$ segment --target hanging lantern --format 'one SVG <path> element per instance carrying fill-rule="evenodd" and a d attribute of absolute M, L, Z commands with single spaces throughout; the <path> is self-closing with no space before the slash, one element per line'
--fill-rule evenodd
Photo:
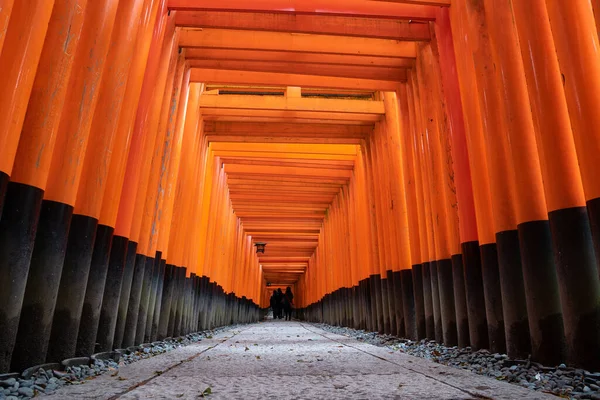
<path fill-rule="evenodd" d="M 256 253 L 259 254 L 259 253 L 264 254 L 265 248 L 265 247 L 267 243 L 263 242 L 257 242 L 254 244 L 256 247 Z"/>

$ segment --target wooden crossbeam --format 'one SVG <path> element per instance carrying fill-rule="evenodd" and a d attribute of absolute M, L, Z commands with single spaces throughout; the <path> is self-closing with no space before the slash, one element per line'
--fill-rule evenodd
<path fill-rule="evenodd" d="M 279 159 L 266 159 L 251 157 L 233 157 L 229 158 L 225 157 L 221 157 L 221 161 L 226 164 L 256 165 L 271 166 L 277 167 L 282 166 L 288 166 L 312 168 L 317 167 L 319 168 L 352 170 L 354 166 L 354 161 L 328 160 L 298 159 L 281 158 Z"/>
<path fill-rule="evenodd" d="M 301 231 L 300 227 L 295 229 L 289 228 L 282 228 L 280 227 L 276 229 L 274 227 L 273 230 L 268 232 L 263 232 L 257 229 L 246 229 L 245 232 L 252 235 L 255 239 L 259 237 L 271 240 L 276 240 L 284 238 L 288 239 L 292 237 L 298 241 L 313 243 L 319 239 L 318 232 L 319 234 L 319 229 L 312 228 L 310 232 Z"/>
<path fill-rule="evenodd" d="M 318 88 L 332 88 L 357 90 L 394 91 L 400 88 L 401 84 L 396 81 L 365 79 L 358 79 L 343 77 L 318 76 L 286 73 L 256 72 L 252 71 L 191 68 L 190 82 L 200 82 L 208 84 L 229 84 L 252 85 L 277 86 L 294 86 Z"/>
<path fill-rule="evenodd" d="M 339 54 L 329 54 L 310 52 L 278 51 L 271 51 L 242 49 L 192 48 L 187 48 L 185 56 L 189 60 L 235 61 L 238 62 L 250 62 L 254 61 L 263 62 L 275 62 L 305 64 L 317 64 L 371 67 L 374 66 L 392 68 L 414 68 L 415 60 L 410 58 Z"/>
<path fill-rule="evenodd" d="M 327 114 L 333 113 L 350 114 L 385 115 L 384 101 L 356 100 L 317 98 L 297 98 L 273 96 L 220 95 L 207 95 L 200 98 L 199 107 L 204 111 L 204 109 L 215 109 L 264 111 L 265 110 L 322 113 Z"/>
<path fill-rule="evenodd" d="M 225 173 L 233 175 L 237 174 L 252 175 L 287 176 L 288 177 L 319 177 L 342 178 L 350 179 L 352 175 L 352 171 L 342 170 L 334 170 L 314 168 L 292 167 L 283 166 L 279 167 L 275 170 L 271 166 L 253 165 L 226 164 L 224 167 Z"/>
<path fill-rule="evenodd" d="M 412 20 L 433 21 L 436 17 L 440 0 L 401 0 L 397 3 L 389 2 L 375 2 L 360 0 L 346 0 L 342 1 L 320 0 L 225 0 L 218 1 L 210 0 L 169 0 L 168 7 L 172 10 L 178 10 L 189 11 L 193 10 L 259 12 L 271 12 L 310 15 L 347 15 L 351 16 L 389 18 Z M 448 5 L 447 0 L 440 5 Z"/>
<path fill-rule="evenodd" d="M 224 49 L 228 48 L 256 50 L 309 52 L 331 54 L 364 55 L 370 56 L 416 58 L 416 42 L 384 39 L 379 39 L 355 37 L 343 37 L 327 35 L 310 35 L 281 32 L 248 31 L 238 30 L 200 29 L 182 28 L 179 37 L 179 47 L 212 48 Z"/>
<path fill-rule="evenodd" d="M 301 152 L 296 152 L 288 154 L 282 157 L 280 153 L 274 152 L 248 151 L 218 150 L 214 150 L 216 156 L 223 157 L 248 157 L 264 159 L 279 159 L 283 158 L 292 159 L 319 160 L 334 160 L 355 161 L 355 155 L 351 154 L 330 154 L 326 153 L 314 154 L 308 154 Z M 265 146 L 277 145 L 282 146 L 297 146 L 295 145 L 305 146 L 305 144 L 270 144 L 264 143 Z M 211 143 L 210 146 L 228 145 L 226 146 L 235 145 L 242 145 L 235 143 Z M 248 144 L 252 146 L 257 144 Z"/>
<path fill-rule="evenodd" d="M 356 146 L 330 145 L 310 146 L 312 145 L 280 145 L 268 144 L 264 145 L 252 144 L 243 144 L 245 145 L 235 144 L 219 143 L 211 145 L 211 150 L 216 151 L 238 151 L 248 153 L 258 153 L 262 154 L 271 153 L 278 153 L 283 154 L 283 157 L 294 157 L 294 155 L 302 154 L 302 157 L 309 155 L 309 157 L 319 158 L 319 155 L 329 155 L 356 156 L 357 152 Z"/>
<path fill-rule="evenodd" d="M 280 211 L 274 211 L 266 215 L 262 213 L 254 211 L 247 211 L 243 212 L 239 211 L 236 211 L 236 215 L 241 218 L 249 219 L 253 219 L 257 218 L 263 220 L 275 219 L 279 220 L 284 219 L 311 220 L 317 220 L 319 221 L 323 219 L 325 214 L 323 211 L 315 212 L 289 212 L 278 210 Z"/>
<path fill-rule="evenodd" d="M 348 120 L 325 120 L 321 119 L 286 117 L 263 117 L 249 116 L 213 115 L 208 117 L 204 120 L 215 122 L 235 122 L 276 123 L 283 123 L 290 122 L 310 124 L 312 123 L 317 124 L 327 124 L 325 123 L 337 124 L 342 123 L 351 125 L 364 126 L 372 125 L 372 121 Z"/>
<path fill-rule="evenodd" d="M 382 67 L 375 65 L 367 66 L 339 65 L 335 64 L 313 63 L 302 63 L 274 61 L 250 61 L 228 60 L 189 60 L 188 63 L 191 68 L 227 70 L 242 70 L 252 72 L 286 73 L 304 75 L 324 76 L 354 78 L 378 80 L 404 82 L 407 78 L 407 73 L 405 68 Z M 318 54 L 315 60 L 319 59 Z"/>
<path fill-rule="evenodd" d="M 312 134 L 316 136 L 330 136 L 345 135 L 353 137 L 358 137 L 371 134 L 373 131 L 373 126 L 359 126 L 339 124 L 335 125 L 331 124 L 324 124 L 320 125 L 312 124 L 300 124 L 290 123 L 280 124 L 258 123 L 242 123 L 210 122 L 206 122 L 204 126 L 204 132 L 238 134 L 247 134 L 258 133 L 271 135 L 272 134 L 292 135 L 301 134 Z"/>
<path fill-rule="evenodd" d="M 360 144 L 361 138 L 326 138 L 304 137 L 274 136 L 248 135 L 207 135 L 206 137 L 209 142 L 227 142 L 250 143 L 277 143 L 284 144 L 288 143 L 311 144 Z"/>
<path fill-rule="evenodd" d="M 406 20 L 365 18 L 329 15 L 311 15 L 297 14 L 240 12 L 228 11 L 182 11 L 177 12 L 175 20 L 176 26 L 207 28 L 247 30 L 316 34 L 339 35 L 386 39 L 423 41 L 430 40 L 430 32 L 428 24 L 410 22 Z"/>
<path fill-rule="evenodd" d="M 353 113 L 338 113 L 334 112 L 330 113 L 315 111 L 299 111 L 277 110 L 237 109 L 217 108 L 202 107 L 201 112 L 204 119 L 209 121 L 214 119 L 220 117 L 219 121 L 226 121 L 230 118 L 249 117 L 282 118 L 294 118 L 315 120 L 316 121 L 321 120 L 336 121 L 340 122 L 349 121 L 355 121 L 367 123 L 374 123 L 380 121 L 383 115 L 375 114 Z"/>
<path fill-rule="evenodd" d="M 405 4 L 428 5 L 443 6 L 450 6 L 451 4 L 451 0 L 369 0 L 368 1 L 386 2 L 390 3 Z"/>
<path fill-rule="evenodd" d="M 269 123 L 222 122 L 206 121 L 204 131 L 209 142 L 234 142 L 289 143 L 334 144 L 358 144 L 373 131 L 373 126 L 333 124 Z"/>

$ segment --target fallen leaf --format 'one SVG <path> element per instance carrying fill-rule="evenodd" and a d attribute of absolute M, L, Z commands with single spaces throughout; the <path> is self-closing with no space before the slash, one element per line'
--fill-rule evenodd
<path fill-rule="evenodd" d="M 210 335 L 205 338 L 207 339 L 212 339 L 213 337 L 214 336 Z"/>
<path fill-rule="evenodd" d="M 117 369 L 115 372 L 111 374 L 112 377 L 116 377 L 118 375 L 119 371 Z"/>
<path fill-rule="evenodd" d="M 158 371 L 158 370 L 154 372 L 155 374 L 156 375 L 160 375 L 164 372 L 162 371 Z"/>
<path fill-rule="evenodd" d="M 255 343 L 254 346 L 258 346 L 259 345 Z"/>
<path fill-rule="evenodd" d="M 249 351 L 250 349 L 247 347 L 245 347 L 245 351 Z"/>
<path fill-rule="evenodd" d="M 260 356 L 256 356 L 256 359 L 260 360 L 262 358 Z"/>
<path fill-rule="evenodd" d="M 117 378 L 117 379 L 121 381 L 123 381 L 127 379 L 120 376 Z"/>
<path fill-rule="evenodd" d="M 210 386 L 209 386 L 198 396 L 201 398 L 203 398 L 208 396 L 212 394 L 212 390 Z"/>

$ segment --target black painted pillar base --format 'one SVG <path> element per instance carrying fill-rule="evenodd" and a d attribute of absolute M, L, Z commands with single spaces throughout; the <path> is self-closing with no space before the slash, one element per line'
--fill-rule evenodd
<path fill-rule="evenodd" d="M 560 210 L 549 213 L 550 226 L 552 234 L 564 322 L 568 361 L 572 364 L 591 370 L 600 370 L 600 283 L 596 263 L 589 220 L 585 208 L 579 207 Z M 587 203 L 590 208 L 590 216 L 598 217 L 598 203 L 595 199 Z"/>
<path fill-rule="evenodd" d="M 441 302 L 439 284 L 438 280 L 437 265 L 437 261 L 433 261 L 429 263 L 430 268 L 431 286 L 432 299 L 434 320 L 435 340 L 439 343 L 443 343 L 443 328 L 441 310 Z"/>
<path fill-rule="evenodd" d="M 185 283 L 187 270 L 185 266 L 179 269 L 179 277 L 177 285 L 177 294 L 178 292 L 177 301 L 175 307 L 173 335 L 175 337 L 181 335 L 182 322 L 183 318 L 183 309 L 185 297 Z M 217 288 L 215 288 L 213 284 L 213 291 Z"/>
<path fill-rule="evenodd" d="M 362 319 L 358 293 L 359 287 L 354 285 L 350 290 L 350 294 L 352 301 L 352 307 L 353 311 L 352 316 L 352 323 L 353 323 L 352 327 L 355 329 L 361 329 L 361 319 Z M 301 315 L 301 310 L 298 310 L 298 315 Z"/>
<path fill-rule="evenodd" d="M 488 348 L 489 344 L 485 303 L 480 245 L 478 241 L 467 242 L 462 244 L 462 248 L 464 272 L 465 295 L 469 325 L 469 335 L 471 347 L 475 350 Z"/>
<path fill-rule="evenodd" d="M 109 351 L 113 349 L 113 345 L 122 285 L 123 275 L 125 268 L 128 244 L 128 239 L 121 236 L 113 236 L 108 267 L 102 300 L 97 337 L 96 341 L 99 345 L 98 351 Z"/>
<path fill-rule="evenodd" d="M 531 352 L 528 316 L 526 303 L 523 273 L 520 250 L 519 235 L 517 230 L 512 230 L 496 233 L 496 239 L 498 252 L 500 283 L 503 302 L 503 310 L 507 355 L 512 358 L 526 358 Z M 524 246 L 530 245 L 528 242 L 524 242 Z M 528 238 L 534 240 L 538 238 Z"/>
<path fill-rule="evenodd" d="M 373 322 L 374 318 L 371 311 L 370 285 L 370 281 L 368 277 L 359 282 L 360 289 L 361 303 L 362 311 L 364 319 L 364 329 L 368 331 L 372 331 Z"/>
<path fill-rule="evenodd" d="M 134 344 L 137 345 L 144 342 L 145 329 L 148 315 L 148 308 L 152 284 L 154 264 L 156 259 L 147 255 L 144 270 L 139 307 L 137 324 Z"/>
<path fill-rule="evenodd" d="M 156 292 L 156 298 L 155 302 L 150 341 L 153 342 L 157 340 L 158 335 L 158 331 L 162 306 L 163 289 L 164 283 L 166 264 L 166 260 L 161 259 L 159 264 L 158 275 L 158 282 Z"/>
<path fill-rule="evenodd" d="M 346 312 L 347 326 L 353 327 L 355 326 L 354 311 L 354 304 L 353 287 L 349 287 L 344 289 L 346 305 Z"/>
<path fill-rule="evenodd" d="M 372 280 L 370 276 L 365 282 L 364 292 L 366 303 L 365 301 L 366 310 L 368 321 L 369 331 L 377 331 L 377 313 L 376 300 L 372 291 Z"/>
<path fill-rule="evenodd" d="M 175 330 L 175 324 L 177 316 L 178 308 L 179 297 L 181 296 L 181 290 L 180 288 L 183 270 L 184 272 L 186 268 L 174 266 L 173 277 L 173 295 L 171 305 L 171 309 L 169 317 L 167 336 L 172 337 L 176 336 L 174 332 Z M 208 329 L 208 324 L 207 326 L 203 329 Z"/>
<path fill-rule="evenodd" d="M 4 202 L 4 210 L 0 222 L 0 373 L 8 372 L 19 323 L 19 318 L 26 286 L 39 216 L 43 193 L 40 189 L 27 185 L 11 182 L 7 184 Z"/>
<path fill-rule="evenodd" d="M 135 343 L 138 318 L 142 288 L 147 261 L 147 257 L 140 254 L 136 254 L 133 274 L 128 305 L 124 333 L 121 347 L 126 348 L 134 345 Z"/>
<path fill-rule="evenodd" d="M 179 335 L 183 335 L 187 334 L 187 324 L 189 313 L 190 292 L 191 282 L 193 278 L 193 274 L 190 274 L 190 277 L 186 277 L 184 284 L 183 295 L 184 293 L 183 303 L 181 323 L 180 328 Z"/>
<path fill-rule="evenodd" d="M 41 211 L 32 255 L 16 341 L 12 358 L 11 371 L 21 371 L 31 366 L 44 363 L 49 342 L 57 296 L 64 262 L 69 229 L 73 208 L 65 204 L 51 201 L 44 200 L 41 204 Z"/>
<path fill-rule="evenodd" d="M 199 330 L 205 330 L 207 325 L 208 305 L 208 285 L 209 279 L 205 276 L 200 277 L 200 296 L 199 319 Z"/>
<path fill-rule="evenodd" d="M 136 259 L 137 244 L 136 242 L 128 241 L 126 257 L 124 268 L 121 287 L 115 331 L 113 346 L 115 348 L 122 348 L 129 302 Z"/>
<path fill-rule="evenodd" d="M 415 308 L 415 319 L 416 339 L 422 339 L 426 337 L 426 318 L 425 313 L 424 292 L 422 264 L 414 264 L 411 269 L 412 273 L 413 288 Z"/>
<path fill-rule="evenodd" d="M 417 340 L 416 314 L 415 309 L 415 302 L 413 286 L 413 275 L 412 270 L 408 269 L 394 272 L 395 278 L 397 277 L 401 287 L 401 292 L 405 325 L 404 337 L 413 340 Z M 402 336 L 400 332 L 398 336 Z"/>
<path fill-rule="evenodd" d="M 94 353 L 102 303 L 110 254 L 114 228 L 103 225 L 98 225 L 90 270 L 81 317 L 77 342 L 76 356 L 88 356 Z"/>
<path fill-rule="evenodd" d="M 155 255 L 150 285 L 149 298 L 147 309 L 146 325 L 145 326 L 144 342 L 150 342 L 151 338 L 154 314 L 155 309 L 159 277 L 160 265 L 162 257 L 162 252 L 158 251 L 155 254 Z"/>
<path fill-rule="evenodd" d="M 370 298 L 368 294 L 369 282 L 368 278 L 359 281 L 359 291 L 361 310 L 362 317 L 361 328 L 368 331 L 372 331 L 372 327 L 371 322 L 372 318 L 370 302 Z"/>
<path fill-rule="evenodd" d="M 451 260 L 452 264 L 453 286 L 455 310 L 457 329 L 457 343 L 459 347 L 463 348 L 470 345 L 468 316 L 466 299 L 463 261 L 462 254 L 457 254 L 452 256 Z"/>
<path fill-rule="evenodd" d="M 488 326 L 488 333 L 489 347 L 492 352 L 502 353 L 506 353 L 506 347 L 504 329 L 504 322 L 502 298 L 500 284 L 500 275 L 499 271 L 497 247 L 495 243 L 480 246 L 482 265 L 482 271 L 485 299 L 486 314 Z"/>
<path fill-rule="evenodd" d="M 9 181 L 9 176 L 4 172 L 0 171 L 0 219 L 2 216 L 3 207 L 5 200 L 6 194 Z"/>
<path fill-rule="evenodd" d="M 443 333 L 443 341 L 446 346 L 456 346 L 458 343 L 454 293 L 453 287 L 454 285 L 452 263 L 451 259 L 445 259 L 436 261 L 437 270 L 440 305 Z"/>
<path fill-rule="evenodd" d="M 373 331 L 383 333 L 384 324 L 384 320 L 382 307 L 381 278 L 379 274 L 374 274 L 370 276 L 370 285 L 371 305 L 375 318 L 373 329 Z"/>
<path fill-rule="evenodd" d="M 391 325 L 392 321 L 391 318 L 389 305 L 390 299 L 390 283 L 387 279 L 387 271 L 385 276 L 380 276 L 382 300 L 382 305 L 383 327 L 383 333 L 391 334 Z"/>
<path fill-rule="evenodd" d="M 58 362 L 67 358 L 72 358 L 75 354 L 82 310 L 84 301 L 96 235 L 97 219 L 80 215 L 73 215 L 69 232 L 69 236 L 54 315 L 46 362 Z"/>
<path fill-rule="evenodd" d="M 433 304 L 432 293 L 432 289 L 430 269 L 430 262 L 425 262 L 421 264 L 422 266 L 422 280 L 423 294 L 424 304 L 426 336 L 429 339 L 435 339 L 435 325 Z"/>
<path fill-rule="evenodd" d="M 404 299 L 402 293 L 401 271 L 388 271 L 388 280 L 393 283 L 394 314 L 396 323 L 393 327 L 393 334 L 399 337 L 406 337 L 406 324 L 404 310 Z"/>
<path fill-rule="evenodd" d="M 526 296 L 531 344 L 532 350 L 532 358 L 536 361 L 546 365 L 558 365 L 566 360 L 564 330 L 558 285 L 558 280 L 554 258 L 549 221 L 535 221 L 521 224 L 518 226 L 521 256 L 523 267 L 524 284 Z"/>
<path fill-rule="evenodd" d="M 596 264 L 599 276 L 600 274 L 600 197 L 587 201 L 586 206 L 589 223 L 592 236 L 592 240 L 595 251 L 596 259 Z M 549 217 L 555 213 L 563 214 L 577 214 L 576 210 L 580 210 L 579 213 L 584 212 L 578 208 L 571 209 L 554 211 L 549 214 Z M 554 217 L 556 223 L 562 219 Z M 584 244 L 588 245 L 587 240 Z M 570 212 L 569 210 L 574 210 Z"/>

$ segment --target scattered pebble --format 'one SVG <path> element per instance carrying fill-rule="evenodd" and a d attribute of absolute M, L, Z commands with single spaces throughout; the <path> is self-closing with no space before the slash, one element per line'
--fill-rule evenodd
<path fill-rule="evenodd" d="M 230 326 L 189 334 L 184 336 L 134 347 L 135 351 L 128 351 L 122 355 L 119 362 L 110 359 L 104 360 L 94 359 L 91 365 L 69 366 L 63 371 L 38 369 L 29 379 L 17 378 L 11 378 L 4 380 L 0 380 L 0 400 L 16 400 L 29 399 L 44 394 L 48 394 L 53 392 L 65 385 L 83 384 L 88 380 L 107 372 L 111 372 L 116 375 L 120 366 L 130 364 L 140 360 L 152 357 L 212 337 L 216 334 L 237 327 Z"/>
<path fill-rule="evenodd" d="M 563 364 L 553 367 L 545 366 L 528 359 L 524 360 L 510 359 L 506 354 L 494 354 L 485 349 L 474 351 L 469 347 L 462 348 L 445 346 L 433 340 L 426 340 L 414 341 L 390 335 L 322 324 L 315 324 L 320 328 L 333 333 L 352 337 L 360 341 L 423 358 L 445 365 L 468 370 L 475 373 L 522 386 L 532 390 L 536 390 L 554 394 L 563 398 L 600 400 L 600 372 L 591 372 L 581 369 L 573 368 Z"/>

